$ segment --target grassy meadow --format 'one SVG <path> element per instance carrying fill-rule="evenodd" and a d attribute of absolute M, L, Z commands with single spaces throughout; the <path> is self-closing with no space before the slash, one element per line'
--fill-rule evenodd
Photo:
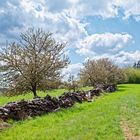
<path fill-rule="evenodd" d="M 123 131 L 121 126 L 122 122 L 128 123 L 127 124 L 131 130 L 131 131 L 134 136 L 139 137 L 140 135 L 140 84 L 124 84 L 119 86 L 118 91 L 111 94 L 105 94 L 92 102 L 86 102 L 82 104 L 77 104 L 73 107 L 68 109 L 62 109 L 61 111 L 40 116 L 23 121 L 16 122 L 10 121 L 13 126 L 1 132 L 0 133 L 0 140 L 125 140 L 125 135 Z M 0 97 L 0 106 L 8 102 L 22 99 L 22 98 L 26 99 L 30 99 L 33 97 L 31 93 L 26 95 L 21 95 L 13 97 L 7 98 L 9 97 Z M 53 96 L 58 96 L 65 91 L 61 89 L 59 90 L 54 90 L 47 92 Z M 45 93 L 39 93 L 40 96 L 45 96 Z"/>

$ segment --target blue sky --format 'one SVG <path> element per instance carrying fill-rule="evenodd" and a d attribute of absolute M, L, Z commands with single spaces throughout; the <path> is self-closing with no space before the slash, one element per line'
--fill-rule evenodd
<path fill-rule="evenodd" d="M 105 57 L 109 58 L 117 64 L 121 66 L 125 66 L 132 65 L 136 60 L 137 62 L 140 58 L 140 0 L 0 0 L 0 40 L 1 38 L 0 44 L 5 44 L 6 41 L 10 42 L 18 39 L 20 33 L 24 31 L 30 27 L 40 27 L 47 31 L 51 31 L 55 39 L 61 42 L 67 42 L 66 53 L 71 59 L 71 63 L 68 68 L 64 69 L 64 73 L 75 73 L 82 67 L 82 63 L 89 59 L 96 59 Z"/>

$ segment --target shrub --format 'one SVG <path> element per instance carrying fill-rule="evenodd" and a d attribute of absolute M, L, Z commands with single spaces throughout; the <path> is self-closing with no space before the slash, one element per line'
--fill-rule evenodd
<path fill-rule="evenodd" d="M 128 68 L 124 70 L 126 71 L 125 72 L 127 77 L 127 83 L 135 83 L 139 84 L 140 82 L 140 69 L 132 68 Z"/>

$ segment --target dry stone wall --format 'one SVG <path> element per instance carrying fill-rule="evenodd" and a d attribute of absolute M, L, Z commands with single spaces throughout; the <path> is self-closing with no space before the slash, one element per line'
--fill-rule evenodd
<path fill-rule="evenodd" d="M 83 91 L 71 92 L 66 92 L 57 98 L 56 97 L 52 97 L 48 95 L 46 97 L 42 98 L 37 98 L 32 100 L 28 100 L 28 101 L 23 100 L 16 102 L 11 102 L 2 107 L 0 107 L 0 119 L 4 121 L 6 121 L 10 119 L 17 120 L 23 120 L 29 117 L 32 117 L 41 115 L 47 113 L 56 111 L 62 108 L 66 108 L 71 107 L 76 103 L 81 103 L 85 101 L 92 101 L 93 98 L 97 96 L 100 96 L 102 91 L 104 90 L 105 91 L 112 92 L 116 91 L 116 86 L 111 85 L 111 86 L 102 87 L 98 87 L 94 90 Z"/>

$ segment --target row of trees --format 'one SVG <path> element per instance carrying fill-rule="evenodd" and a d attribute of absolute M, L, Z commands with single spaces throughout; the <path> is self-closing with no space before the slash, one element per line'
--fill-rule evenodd
<path fill-rule="evenodd" d="M 7 87 L 9 93 L 22 93 L 31 90 L 36 98 L 37 94 L 37 90 L 45 90 L 49 88 L 56 88 L 62 84 L 61 79 L 61 70 L 65 67 L 70 63 L 69 58 L 65 56 L 64 51 L 66 44 L 56 42 L 54 38 L 52 38 L 52 34 L 48 32 L 47 33 L 40 29 L 36 30 L 32 28 L 26 31 L 26 32 L 21 34 L 20 39 L 17 43 L 15 42 L 1 48 L 0 53 L 0 61 L 1 83 L 5 89 Z M 71 74 L 67 82 L 63 85 L 66 86 L 69 90 L 77 88 L 79 83 L 83 86 L 89 85 L 94 87 L 99 84 L 107 85 L 121 83 L 126 82 L 126 74 L 130 82 L 132 79 L 132 70 L 128 69 L 122 69 L 115 65 L 113 62 L 106 58 L 96 60 L 89 60 L 84 64 L 84 68 L 80 70 L 79 75 L 79 81 L 76 81 Z M 134 64 L 135 69 L 140 67 L 140 62 Z"/>

